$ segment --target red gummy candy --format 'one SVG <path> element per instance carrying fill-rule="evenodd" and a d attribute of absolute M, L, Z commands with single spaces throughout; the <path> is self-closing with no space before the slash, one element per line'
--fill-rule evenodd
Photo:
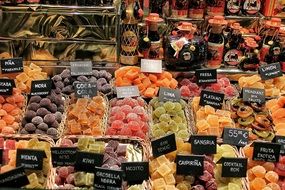
<path fill-rule="evenodd" d="M 116 121 L 112 122 L 111 127 L 118 130 L 122 129 L 124 126 L 124 122 L 120 120 L 114 120 Z"/>
<path fill-rule="evenodd" d="M 116 120 L 124 120 L 126 116 L 127 115 L 123 112 L 117 112 L 117 114 L 116 112 L 114 116 Z"/>
<path fill-rule="evenodd" d="M 117 130 L 113 128 L 109 127 L 106 132 L 106 135 L 116 135 L 117 134 Z"/>
<path fill-rule="evenodd" d="M 135 113 L 129 113 L 126 118 L 127 120 L 127 122 L 133 121 L 137 121 L 139 118 L 139 116 Z"/>
<path fill-rule="evenodd" d="M 0 148 L 3 149 L 4 147 L 4 138 L 0 138 Z"/>
<path fill-rule="evenodd" d="M 15 149 L 15 145 L 16 141 L 14 140 L 9 139 L 7 140 L 6 141 L 6 145 L 5 143 L 6 149 L 13 150 Z"/>
<path fill-rule="evenodd" d="M 141 129 L 139 123 L 136 121 L 130 121 L 127 125 L 133 132 L 138 131 Z"/>
<path fill-rule="evenodd" d="M 192 82 L 188 79 L 183 79 L 180 83 L 180 85 L 185 86 L 187 86 L 191 84 Z"/>
<path fill-rule="evenodd" d="M 119 135 L 130 136 L 132 135 L 132 131 L 127 127 L 125 127 L 121 129 L 119 133 Z"/>
<path fill-rule="evenodd" d="M 136 131 L 134 135 L 140 138 L 145 139 L 146 136 L 144 132 L 142 131 L 137 131 L 137 133 Z"/>
<path fill-rule="evenodd" d="M 186 86 L 183 86 L 180 88 L 181 96 L 188 97 L 191 95 L 190 89 Z"/>
<path fill-rule="evenodd" d="M 131 112 L 132 112 L 132 107 L 128 105 L 123 105 L 121 108 L 122 113 L 123 111 L 126 115 Z"/>

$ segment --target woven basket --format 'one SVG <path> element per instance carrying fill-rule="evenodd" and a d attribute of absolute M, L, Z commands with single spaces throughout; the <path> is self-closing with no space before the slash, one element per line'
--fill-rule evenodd
<path fill-rule="evenodd" d="M 188 106 L 187 105 L 186 103 L 184 111 L 187 123 L 187 130 L 189 134 L 189 139 L 190 137 L 190 135 L 194 134 L 193 131 L 194 133 L 192 126 L 194 125 L 193 118 L 191 115 L 191 113 Z M 153 108 L 150 104 L 148 107 L 148 111 L 151 118 L 150 123 L 150 128 L 153 124 L 154 125 L 153 119 L 152 114 L 153 116 Z M 151 134 L 153 133 L 149 132 L 150 140 L 154 140 L 156 138 L 158 137 L 151 136 L 153 135 Z M 188 138 L 187 141 L 189 140 Z"/>
<path fill-rule="evenodd" d="M 55 140 L 59 139 L 63 134 L 64 128 L 64 126 L 65 128 L 64 123 L 66 119 L 66 115 L 67 107 L 69 103 L 69 97 L 63 94 L 61 94 L 62 96 L 63 99 L 64 97 L 64 113 L 62 114 L 62 118 L 61 122 L 58 127 L 57 130 L 57 135 L 55 136 L 51 136 L 47 135 L 50 137 Z M 23 115 L 23 117 L 24 117 L 27 110 L 28 105 L 27 107 L 26 105 L 25 112 Z M 21 123 L 19 130 L 20 133 L 21 130 L 24 126 L 23 127 Z"/>
<path fill-rule="evenodd" d="M 193 127 L 192 132 L 193 130 L 193 134 L 197 134 L 198 130 L 196 126 L 196 115 L 194 110 L 193 109 L 191 104 L 193 99 L 189 99 L 188 104 L 188 105 L 190 112 L 190 117 L 191 117 L 193 121 L 193 125 L 192 125 Z M 227 102 L 224 102 L 222 107 L 222 111 L 223 110 L 229 111 L 227 106 L 226 103 Z M 217 137 L 219 138 L 216 140 L 220 141 L 222 140 L 221 137 Z M 232 121 L 232 124 L 235 128 L 235 124 L 234 121 Z"/>
<path fill-rule="evenodd" d="M 149 145 L 143 140 L 137 137 L 116 136 L 99 136 L 97 137 L 92 137 L 97 141 L 103 141 L 106 143 L 107 143 L 111 140 L 115 140 L 121 143 L 128 144 L 133 144 L 138 146 L 141 147 L 142 151 L 142 160 L 140 161 L 148 161 L 149 156 L 150 154 Z M 73 142 L 77 142 L 79 138 L 85 138 L 83 137 L 90 138 L 90 136 L 78 135 L 67 135 L 69 136 L 64 136 L 64 137 L 59 139 L 56 144 L 56 147 L 59 147 L 61 144 L 63 139 L 69 139 L 75 141 Z M 149 183 L 150 182 L 146 181 L 142 184 L 145 188 L 145 190 L 149 190 Z M 53 185 L 54 183 L 55 175 L 53 179 Z M 54 170 L 55 172 L 55 169 Z"/>
<path fill-rule="evenodd" d="M 109 106 L 109 102 L 107 96 L 100 92 L 98 92 L 98 95 L 102 96 L 104 100 L 105 106 L 105 111 L 106 109 L 104 116 L 103 116 L 101 121 L 100 126 L 103 132 L 102 136 L 103 135 L 104 135 L 106 130 L 108 118 L 108 116 L 109 110 L 108 112 Z M 65 127 L 63 133 L 65 135 L 72 135 L 69 132 L 69 127 L 68 129 L 67 123 L 68 117 L 67 117 L 69 109 L 69 106 L 73 103 L 74 103 L 73 101 L 77 99 L 71 99 L 69 102 L 69 104 L 66 110 L 66 116 L 63 124 Z"/>
<path fill-rule="evenodd" d="M 55 143 L 53 139 L 46 135 L 31 134 L 25 135 L 15 134 L 17 135 L 4 135 L 0 134 L 0 138 L 4 138 L 5 140 L 10 139 L 17 140 L 15 141 L 24 140 L 29 140 L 35 138 L 36 138 L 40 141 L 44 141 L 49 143 L 51 147 L 55 146 Z M 48 176 L 47 174 L 46 182 L 47 180 L 45 189 L 52 189 L 54 182 L 53 180 L 55 175 L 55 171 L 52 167 L 52 164 L 50 159 L 50 170 Z"/>
<path fill-rule="evenodd" d="M 107 120 L 106 130 L 110 127 L 108 123 L 108 120 L 111 114 L 111 108 L 112 108 L 110 104 L 109 105 L 108 116 L 109 116 Z M 149 117 L 152 117 L 151 116 L 148 111 L 148 106 L 146 105 L 148 105 L 146 101 L 144 101 L 145 104 L 144 109 L 148 115 Z M 148 137 L 150 132 L 148 130 L 148 134 L 146 134 L 146 139 L 142 139 L 148 142 L 149 141 Z M 151 118 L 149 118 L 149 121 L 147 122 L 150 129 L 151 124 L 150 119 L 151 121 Z M 129 136 L 132 138 L 137 138 L 139 137 L 133 136 Z M 116 98 L 114 98 L 109 101 L 112 101 L 114 99 L 118 99 Z M 116 135 L 114 136 L 118 136 L 118 137 L 122 135 Z M 125 137 L 123 136 L 122 136 L 123 138 Z M 112 136 L 111 134 L 110 136 Z"/>

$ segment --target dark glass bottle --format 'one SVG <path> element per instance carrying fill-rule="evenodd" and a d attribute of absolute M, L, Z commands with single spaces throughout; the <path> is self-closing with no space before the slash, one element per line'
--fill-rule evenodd
<path fill-rule="evenodd" d="M 224 36 L 223 38 L 222 32 L 219 28 L 213 27 L 211 31 L 208 36 L 208 43 L 207 62 L 206 66 L 209 68 L 218 68 L 222 65 L 221 64 L 223 56 L 224 46 Z"/>
<path fill-rule="evenodd" d="M 148 37 L 149 39 L 151 44 L 149 52 L 149 57 L 150 59 L 154 59 L 159 58 L 160 41 L 160 36 L 158 32 L 158 23 L 154 22 L 151 22 L 149 28 Z"/>
<path fill-rule="evenodd" d="M 244 53 L 245 57 L 241 62 L 239 66 L 239 68 L 245 71 L 249 71 L 248 70 L 252 71 L 256 71 L 260 65 L 259 52 L 257 48 L 258 48 L 258 44 L 256 42 L 253 38 L 249 38 L 245 39 L 245 51 Z"/>
<path fill-rule="evenodd" d="M 239 23 L 233 23 L 230 28 L 232 28 L 231 29 L 227 36 L 227 44 L 225 45 L 225 49 L 224 62 L 226 65 L 237 66 L 240 62 L 241 56 L 242 58 L 242 53 L 240 49 L 240 46 L 243 42 L 244 41 L 242 35 L 240 31 L 241 27 L 240 27 Z"/>

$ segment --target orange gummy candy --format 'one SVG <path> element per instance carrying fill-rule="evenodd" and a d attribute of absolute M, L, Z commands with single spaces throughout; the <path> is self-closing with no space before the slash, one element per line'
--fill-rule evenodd
<path fill-rule="evenodd" d="M 251 181 L 251 184 L 254 189 L 255 190 L 260 190 L 266 186 L 266 181 L 262 178 L 256 177 L 255 179 Z"/>
<path fill-rule="evenodd" d="M 12 110 L 16 108 L 15 106 L 9 103 L 5 103 L 2 108 L 3 109 L 8 113 L 12 111 Z"/>
<path fill-rule="evenodd" d="M 256 177 L 263 178 L 265 176 L 266 172 L 265 168 L 262 166 L 258 166 L 260 165 L 256 166 L 255 166 L 251 169 L 253 173 Z"/>
<path fill-rule="evenodd" d="M 268 181 L 272 183 L 277 183 L 279 179 L 279 177 L 277 173 L 273 171 L 268 171 L 265 175 L 265 179 Z"/>

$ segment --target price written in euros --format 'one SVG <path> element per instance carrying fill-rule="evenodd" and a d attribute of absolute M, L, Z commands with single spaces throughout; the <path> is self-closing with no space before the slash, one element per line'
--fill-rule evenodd
<path fill-rule="evenodd" d="M 248 140 L 249 134 L 248 130 L 240 129 L 228 128 L 224 128 L 224 133 L 223 138 L 225 143 L 227 143 L 238 146 L 244 146 L 248 144 Z"/>

